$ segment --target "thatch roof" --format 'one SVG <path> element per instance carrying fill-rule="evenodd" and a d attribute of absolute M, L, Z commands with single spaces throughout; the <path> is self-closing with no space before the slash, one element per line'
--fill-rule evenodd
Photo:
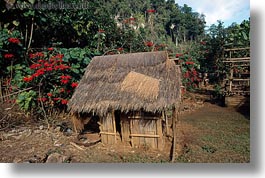
<path fill-rule="evenodd" d="M 181 75 L 179 67 L 172 61 L 169 60 L 167 53 L 163 51 L 164 52 L 155 52 L 135 53 L 104 56 L 100 56 L 94 57 L 88 66 L 84 75 L 74 93 L 68 104 L 68 107 L 71 112 L 93 112 L 99 115 L 103 115 L 112 109 L 124 112 L 142 110 L 150 112 L 155 112 L 160 111 L 173 105 L 178 105 L 180 101 L 180 97 Z"/>
<path fill-rule="evenodd" d="M 142 97 L 148 100 L 153 101 L 157 99 L 159 94 L 159 80 L 148 76 L 132 71 L 125 77 L 121 84 L 121 91 L 123 91 L 133 94 L 131 95 L 136 95 L 140 97 Z"/>

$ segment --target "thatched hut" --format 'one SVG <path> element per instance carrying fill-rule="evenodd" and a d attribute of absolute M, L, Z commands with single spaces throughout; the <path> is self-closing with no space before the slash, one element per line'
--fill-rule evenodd
<path fill-rule="evenodd" d="M 155 52 L 135 53 L 104 56 L 100 56 L 94 57 L 88 66 L 85 73 L 68 104 L 68 108 L 73 115 L 73 119 L 74 125 L 77 131 L 81 131 L 84 127 L 85 121 L 90 119 L 94 120 L 98 119 L 99 129 L 101 137 L 101 141 L 106 144 L 111 144 L 116 143 L 117 136 L 121 137 L 122 142 L 129 142 L 132 146 L 149 145 L 150 147 L 162 149 L 164 144 L 163 137 L 163 129 L 162 122 L 166 120 L 165 111 L 170 108 L 175 108 L 179 107 L 181 95 L 180 91 L 181 81 L 181 76 L 179 67 L 173 61 L 169 60 L 167 52 Z"/>

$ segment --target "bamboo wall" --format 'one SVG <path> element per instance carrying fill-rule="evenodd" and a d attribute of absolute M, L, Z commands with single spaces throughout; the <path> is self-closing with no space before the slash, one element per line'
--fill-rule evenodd
<path fill-rule="evenodd" d="M 126 143 L 130 143 L 132 147 L 137 147 L 144 146 L 148 147 L 162 150 L 164 143 L 162 129 L 162 115 L 158 114 L 153 116 L 147 116 L 142 112 L 135 112 L 132 114 L 127 114 L 121 113 L 120 117 L 121 133 L 120 132 L 122 142 Z M 100 120 L 101 125 L 100 128 L 101 139 L 102 143 L 107 144 L 112 144 L 116 143 L 117 139 L 116 121 L 114 113 L 108 113 L 106 117 L 102 117 Z"/>

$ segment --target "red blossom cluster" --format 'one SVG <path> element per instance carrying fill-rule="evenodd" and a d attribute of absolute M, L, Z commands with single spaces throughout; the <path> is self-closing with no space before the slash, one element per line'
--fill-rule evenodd
<path fill-rule="evenodd" d="M 56 98 L 51 99 L 56 102 L 59 101 L 60 101 L 61 104 L 65 105 L 69 102 L 68 101 L 67 99 L 59 98 L 58 97 Z M 39 97 L 37 100 L 40 102 L 44 102 L 48 101 L 48 98 L 44 97 Z M 52 93 L 47 93 L 50 94 Z M 49 97 L 51 97 L 50 95 Z"/>
<path fill-rule="evenodd" d="M 42 102 L 46 102 L 48 99 L 44 97 L 40 97 L 39 99 L 38 97 L 38 101 Z"/>
<path fill-rule="evenodd" d="M 185 64 L 190 65 L 194 65 L 194 62 L 190 61 L 186 61 Z"/>
<path fill-rule="evenodd" d="M 121 47 L 116 49 L 121 52 L 121 51 L 125 50 Z"/>
<path fill-rule="evenodd" d="M 14 54 L 13 54 L 8 53 L 4 55 L 4 58 L 9 59 L 13 58 L 14 56 Z"/>
<path fill-rule="evenodd" d="M 100 30 L 99 28 L 98 33 L 105 33 L 105 30 L 101 29 Z"/>
<path fill-rule="evenodd" d="M 44 53 L 42 52 L 38 52 L 34 53 L 35 54 L 31 53 L 29 54 L 29 58 L 32 59 L 39 57 L 40 58 L 44 57 Z"/>
<path fill-rule="evenodd" d="M 30 69 L 35 71 L 35 73 L 31 75 L 33 76 L 28 77 L 24 77 L 24 79 L 22 79 L 26 82 L 29 82 L 33 80 L 36 77 L 38 77 L 45 74 L 47 72 L 52 72 L 53 70 L 58 71 L 56 70 L 60 70 L 62 71 L 66 69 L 70 69 L 70 66 L 69 66 L 62 64 L 62 62 L 63 54 L 57 54 L 56 56 L 52 56 L 49 60 L 40 59 L 35 63 L 30 66 Z M 30 58 L 32 59 L 40 57 L 44 57 L 44 53 L 40 52 L 38 52 L 34 54 L 30 54 Z M 65 81 L 64 83 L 66 83 Z"/>
<path fill-rule="evenodd" d="M 64 99 L 62 99 L 61 101 L 61 105 L 62 104 L 66 105 L 68 102 L 68 100 Z"/>
<path fill-rule="evenodd" d="M 49 51 L 53 51 L 55 49 L 51 47 L 46 49 Z"/>
<path fill-rule="evenodd" d="M 135 21 L 137 19 L 133 17 L 132 17 L 128 19 L 131 21 Z"/>
<path fill-rule="evenodd" d="M 25 82 L 31 82 L 32 81 L 34 77 L 32 76 L 28 76 L 30 77 L 24 77 L 23 80 Z"/>
<path fill-rule="evenodd" d="M 71 85 L 72 88 L 75 88 L 79 85 L 78 84 L 77 82 L 73 82 Z"/>
<path fill-rule="evenodd" d="M 158 51 L 167 46 L 167 45 L 162 43 L 162 44 L 155 45 L 154 51 Z"/>
<path fill-rule="evenodd" d="M 190 79 L 191 82 L 199 82 L 202 80 L 199 78 L 198 71 L 197 73 L 196 69 L 192 68 L 194 69 L 189 70 L 184 73 L 183 77 L 187 79 Z"/>
<path fill-rule="evenodd" d="M 206 45 L 206 42 L 205 41 L 201 41 L 200 44 L 202 45 Z"/>
<path fill-rule="evenodd" d="M 153 42 L 149 41 L 147 41 L 146 43 L 145 41 L 145 46 L 152 47 L 154 45 Z"/>
<path fill-rule="evenodd" d="M 20 40 L 17 38 L 10 38 L 7 40 L 11 43 L 18 44 L 20 44 Z"/>
<path fill-rule="evenodd" d="M 67 84 L 71 78 L 71 76 L 67 75 L 62 75 L 61 77 L 60 75 L 61 81 L 62 84 Z"/>
<path fill-rule="evenodd" d="M 149 9 L 145 12 L 150 13 L 155 13 L 157 11 L 153 9 Z"/>
<path fill-rule="evenodd" d="M 178 58 L 184 55 L 180 53 L 177 53 L 176 56 L 176 58 Z"/>
<path fill-rule="evenodd" d="M 135 22 L 136 18 L 132 17 L 131 18 L 125 19 L 124 18 L 123 23 L 128 24 L 126 23 L 131 23 L 131 24 Z"/>

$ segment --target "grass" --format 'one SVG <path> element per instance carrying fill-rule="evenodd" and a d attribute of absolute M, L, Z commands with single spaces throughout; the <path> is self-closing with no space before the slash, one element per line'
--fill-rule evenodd
<path fill-rule="evenodd" d="M 177 161 L 180 162 L 225 162 L 223 163 L 230 162 L 237 163 L 250 162 L 250 120 L 243 115 L 233 110 L 223 107 L 211 105 L 211 107 L 203 107 L 200 111 L 182 116 L 181 120 L 183 123 L 191 125 L 194 129 L 190 131 L 194 130 L 193 134 L 193 141 L 185 145 L 192 151 L 185 152 L 180 156 L 178 157 Z M 191 134 L 184 130 L 184 134 Z"/>

